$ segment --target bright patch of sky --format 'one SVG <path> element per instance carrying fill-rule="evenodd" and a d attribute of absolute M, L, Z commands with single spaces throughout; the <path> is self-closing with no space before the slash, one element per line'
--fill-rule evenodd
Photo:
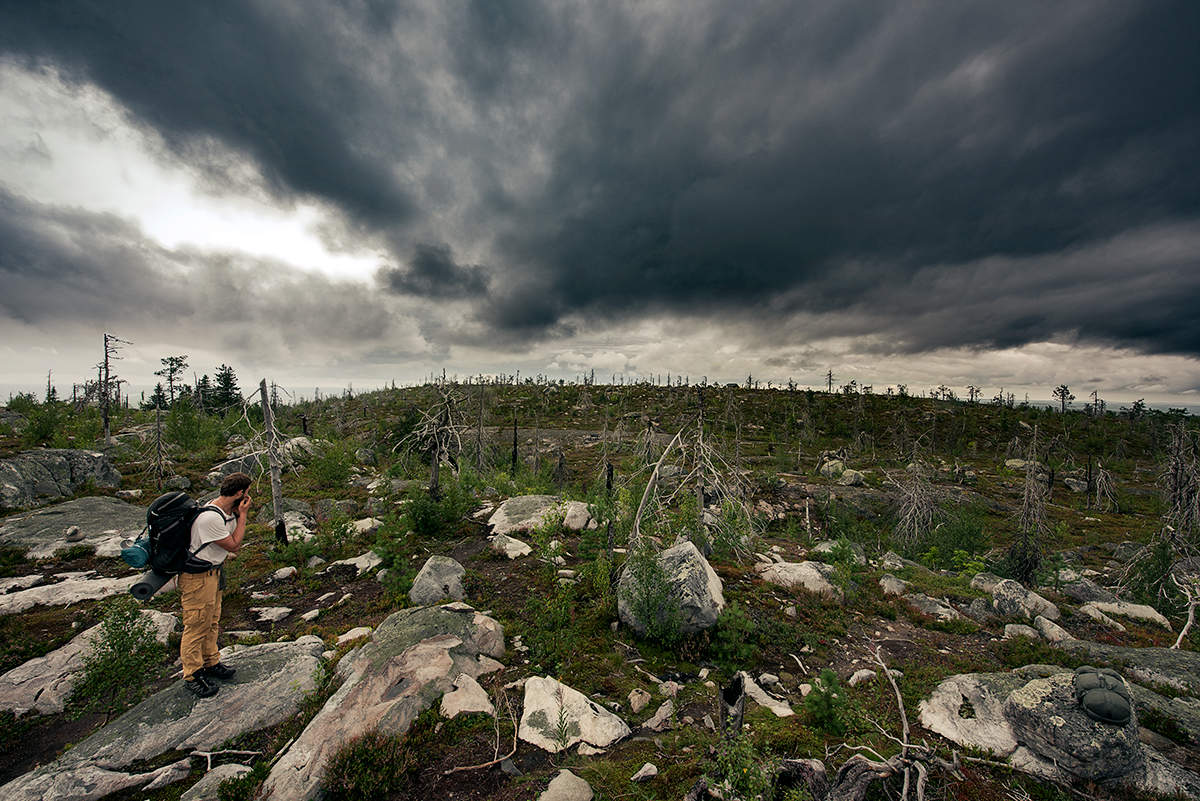
<path fill-rule="evenodd" d="M 238 189 L 223 185 L 218 193 L 205 183 L 207 178 L 167 154 L 164 143 L 150 130 L 134 125 L 111 96 L 91 85 L 69 86 L 54 70 L 29 71 L 13 63 L 0 61 L 0 178 L 10 191 L 49 205 L 69 206 L 113 214 L 137 222 L 148 237 L 171 249 L 185 247 L 250 254 L 279 260 L 300 268 L 343 278 L 370 278 L 380 263 L 373 253 L 331 253 L 316 231 L 334 218 L 322 204 L 307 201 L 280 208 L 258 186 L 253 166 L 232 152 L 218 153 L 222 163 L 234 165 L 248 180 Z"/>

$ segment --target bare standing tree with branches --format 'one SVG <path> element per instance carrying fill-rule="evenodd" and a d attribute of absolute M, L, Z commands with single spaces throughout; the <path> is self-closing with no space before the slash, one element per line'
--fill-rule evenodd
<path fill-rule="evenodd" d="M 440 493 L 440 466 L 443 459 L 447 460 L 453 468 L 457 469 L 458 459 L 462 452 L 462 437 L 470 428 L 462 409 L 465 399 L 451 384 L 440 384 L 435 387 L 439 397 L 431 408 L 420 411 L 421 419 L 417 426 L 394 446 L 392 450 L 402 449 L 411 452 L 429 453 L 431 460 L 431 475 L 429 493 L 436 498 Z"/>

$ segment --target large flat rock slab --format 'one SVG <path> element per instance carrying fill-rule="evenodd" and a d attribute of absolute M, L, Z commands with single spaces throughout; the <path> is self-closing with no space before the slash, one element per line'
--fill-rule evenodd
<path fill-rule="evenodd" d="M 118 487 L 122 477 L 102 452 L 76 449 L 39 449 L 22 453 L 0 461 L 0 507 L 23 509 L 72 495 L 90 484 L 97 487 Z"/>
<path fill-rule="evenodd" d="M 99 556 L 119 556 L 121 539 L 137 536 L 146 525 L 146 509 L 114 498 L 97 496 L 76 499 L 38 510 L 9 516 L 0 521 L 0 545 L 23 548 L 30 559 L 51 558 L 55 553 L 82 544 L 92 546 Z M 73 542 L 64 540 L 64 531 L 71 526 L 78 526 L 83 539 Z"/>
<path fill-rule="evenodd" d="M 127 576 L 111 578 L 101 577 L 94 578 L 74 577 L 52 584 L 45 584 L 18 591 L 0 595 L 0 615 L 19 613 L 36 606 L 64 606 L 82 601 L 102 599 L 128 591 L 140 578 L 139 573 Z"/>
<path fill-rule="evenodd" d="M 561 502 L 558 497 L 547 495 L 530 495 L 509 498 L 500 505 L 488 520 L 494 534 L 506 534 L 537 529 L 545 523 L 547 519 L 555 514 Z"/>
<path fill-rule="evenodd" d="M 97 625 L 86 630 L 61 647 L 43 656 L 32 659 L 0 676 L 0 710 L 11 710 L 19 717 L 28 712 L 45 715 L 61 712 L 87 655 L 91 653 L 94 642 L 102 627 Z M 142 610 L 142 615 L 150 621 L 156 640 L 165 644 L 179 621 L 174 615 L 152 610 Z"/>
<path fill-rule="evenodd" d="M 278 724 L 298 712 L 303 696 L 315 689 L 314 675 L 321 665 L 322 640 L 310 635 L 291 642 L 267 643 L 225 653 L 221 659 L 239 671 L 232 682 L 226 683 L 215 697 L 199 700 L 184 688 L 181 680 L 152 696 L 65 753 L 62 757 L 0 787 L 0 797 L 8 801 L 87 801 L 126 787 L 141 786 L 156 776 L 125 772 L 121 769 L 172 751 L 211 750 L 232 737 Z"/>
<path fill-rule="evenodd" d="M 503 630 L 498 622 L 459 602 L 436 607 L 409 608 L 389 616 L 375 631 L 370 642 L 343 658 L 337 670 L 346 680 L 275 765 L 265 783 L 260 798 L 293 801 L 317 797 L 328 760 L 342 744 L 375 728 L 391 735 L 406 732 L 418 715 L 440 700 L 464 674 L 471 679 L 502 667 L 496 659 L 504 654 Z"/>

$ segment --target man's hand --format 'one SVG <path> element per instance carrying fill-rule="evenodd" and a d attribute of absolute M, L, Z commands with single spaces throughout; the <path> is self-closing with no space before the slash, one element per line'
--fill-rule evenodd
<path fill-rule="evenodd" d="M 251 502 L 251 497 L 246 493 L 240 501 L 237 510 L 238 517 L 245 517 L 248 513 Z"/>

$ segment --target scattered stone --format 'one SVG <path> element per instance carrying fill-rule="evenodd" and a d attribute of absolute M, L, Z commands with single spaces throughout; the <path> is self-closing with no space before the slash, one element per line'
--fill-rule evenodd
<path fill-rule="evenodd" d="M 372 466 L 376 464 L 376 459 L 375 455 L 370 449 L 364 448 L 360 448 L 355 450 L 355 459 L 360 465 Z"/>
<path fill-rule="evenodd" d="M 1063 484 L 1073 493 L 1084 493 L 1088 491 L 1088 483 L 1085 481 L 1071 477 L 1064 477 L 1062 480 Z"/>
<path fill-rule="evenodd" d="M 577 749 L 577 753 L 582 756 L 598 756 L 607 753 L 607 749 L 601 749 L 593 747 L 586 743 L 580 743 Z"/>
<path fill-rule="evenodd" d="M 902 596 L 908 606 L 919 613 L 931 616 L 940 621 L 959 620 L 963 619 L 963 615 L 952 607 L 945 603 L 921 593 L 914 593 Z"/>
<path fill-rule="evenodd" d="M 1080 615 L 1087 617 L 1113 630 L 1122 632 L 1126 630 L 1124 625 L 1110 618 L 1097 608 L 1090 604 L 1084 604 L 1078 611 Z"/>
<path fill-rule="evenodd" d="M 876 671 L 869 669 L 861 669 L 857 671 L 848 679 L 847 684 L 852 687 L 854 687 L 861 683 L 874 680 L 877 676 Z"/>
<path fill-rule="evenodd" d="M 995 620 L 996 617 L 994 609 L 990 602 L 982 598 L 975 598 L 962 610 L 964 615 L 980 623 L 987 624 Z"/>
<path fill-rule="evenodd" d="M 1160 626 L 1169 631 L 1173 631 L 1169 621 L 1160 613 L 1152 607 L 1142 604 L 1137 604 L 1121 601 L 1108 602 L 1100 601 L 1094 601 L 1083 605 L 1109 615 L 1116 615 L 1139 621 L 1152 623 Z"/>
<path fill-rule="evenodd" d="M 18 717 L 30 711 L 43 715 L 55 714 L 61 712 L 87 656 L 92 652 L 94 640 L 102 631 L 99 624 L 76 636 L 66 644 L 43 656 L 34 658 L 0 676 L 0 710 L 10 710 Z M 165 644 L 178 622 L 176 616 L 153 610 L 142 610 L 141 614 L 148 620 L 158 641 Z"/>
<path fill-rule="evenodd" d="M 858 487 L 865 485 L 865 475 L 859 471 L 851 469 L 845 469 L 837 482 L 840 486 L 851 486 Z"/>
<path fill-rule="evenodd" d="M 270 578 L 274 581 L 284 581 L 295 577 L 298 573 L 298 569 L 293 566 L 287 566 L 275 570 Z"/>
<path fill-rule="evenodd" d="M 1022 624 L 1006 624 L 1004 628 L 1004 639 L 1012 639 L 1017 637 L 1024 636 L 1035 640 L 1039 638 L 1039 634 L 1038 630 L 1030 626 Z"/>
<path fill-rule="evenodd" d="M 1055 644 L 1075 639 L 1071 634 L 1055 623 L 1040 615 L 1034 619 L 1034 625 L 1047 642 Z"/>
<path fill-rule="evenodd" d="M 436 555 L 430 556 L 414 580 L 413 585 L 409 592 L 409 600 L 415 605 L 425 605 L 434 604 L 448 598 L 457 601 L 462 601 L 466 594 L 462 582 L 465 572 L 463 566 L 450 557 Z"/>
<path fill-rule="evenodd" d="M 760 705 L 768 709 L 778 717 L 782 718 L 791 716 L 795 714 L 789 705 L 768 695 L 744 670 L 739 673 L 743 678 L 745 695 Z"/>
<path fill-rule="evenodd" d="M 1039 615 L 1051 620 L 1057 620 L 1062 616 L 1054 604 L 1011 579 L 1001 579 L 992 590 L 993 600 L 993 607 L 1000 616 L 1008 618 L 1019 616 L 1031 620 Z"/>
<path fill-rule="evenodd" d="M 116 578 L 69 578 L 56 584 L 45 584 L 5 594 L 0 596 L 0 615 L 19 613 L 39 605 L 56 606 L 64 606 L 82 601 L 102 599 L 128 591 L 131 586 L 140 580 L 140 574 Z"/>
<path fill-rule="evenodd" d="M 630 691 L 628 698 L 631 710 L 635 715 L 641 712 L 651 700 L 651 694 L 642 689 L 636 688 Z"/>
<path fill-rule="evenodd" d="M 985 593 L 992 594 L 995 587 L 1004 579 L 997 575 L 987 572 L 983 572 L 974 576 L 970 583 L 970 587 Z"/>
<path fill-rule="evenodd" d="M 286 618 L 293 610 L 287 607 L 258 607 L 249 609 L 250 612 L 255 614 L 259 622 L 274 624 Z"/>
<path fill-rule="evenodd" d="M 336 642 L 336 646 L 341 646 L 359 639 L 369 637 L 373 629 L 368 626 L 359 626 L 351 629 L 339 636 Z"/>
<path fill-rule="evenodd" d="M 340 660 L 337 672 L 345 681 L 276 763 L 265 782 L 260 797 L 277 801 L 303 801 L 316 797 L 330 756 L 345 742 L 375 728 L 386 734 L 403 734 L 422 711 L 432 707 L 462 673 L 476 677 L 503 667 L 494 659 L 504 654 L 503 628 L 496 621 L 467 607 L 456 610 L 444 606 L 403 609 L 389 616 L 376 629 L 370 642 Z"/>
<path fill-rule="evenodd" d="M 840 460 L 834 459 L 824 462 L 819 469 L 820 474 L 827 478 L 834 479 L 838 478 L 845 472 L 845 464 Z"/>
<path fill-rule="evenodd" d="M 250 772 L 251 768 L 245 765 L 230 763 L 217 766 L 207 773 L 180 797 L 180 801 L 218 801 L 219 786 L 226 780 L 238 778 Z"/>
<path fill-rule="evenodd" d="M 588 783 L 568 770 L 562 769 L 551 781 L 545 791 L 538 796 L 537 801 L 591 801 L 595 795 Z"/>
<path fill-rule="evenodd" d="M 98 556 L 115 557 L 119 555 L 122 539 L 136 537 L 146 525 L 145 509 L 115 498 L 92 496 L 69 501 L 34 511 L 11 515 L 0 522 L 0 545 L 22 549 L 29 559 L 45 559 L 78 543 L 92 546 Z M 71 541 L 65 540 L 67 529 L 78 529 Z"/>
<path fill-rule="evenodd" d="M 567 501 L 562 505 L 564 514 L 563 527 L 570 531 L 579 531 L 596 528 L 596 523 L 593 519 L 586 503 L 578 501 Z"/>
<path fill-rule="evenodd" d="M 306 622 L 313 622 L 321 613 L 321 609 L 314 609 L 301 614 L 299 617 Z"/>
<path fill-rule="evenodd" d="M 674 703 L 670 699 L 661 704 L 653 716 L 643 724 L 646 729 L 657 732 L 660 732 L 670 727 L 670 723 L 675 711 Z"/>
<path fill-rule="evenodd" d="M 631 777 L 631 781 L 636 782 L 645 782 L 650 780 L 658 775 L 658 769 L 654 764 L 647 762 Z"/>
<path fill-rule="evenodd" d="M 120 487 L 121 475 L 102 452 L 71 449 L 38 449 L 0 460 L 0 507 L 23 509 L 73 495 L 86 486 L 113 488 Z M 0 533 L 0 544 L 7 544 Z"/>
<path fill-rule="evenodd" d="M 679 631 L 684 634 L 690 634 L 713 627 L 725 605 L 721 580 L 693 543 L 686 541 L 659 553 L 656 558 L 668 584 L 667 601 L 678 614 Z M 618 614 L 620 621 L 640 634 L 646 631 L 647 622 L 637 618 L 633 602 L 637 590 L 632 570 L 624 570 L 617 588 Z"/>
<path fill-rule="evenodd" d="M 1062 585 L 1061 592 L 1065 595 L 1081 603 L 1086 603 L 1095 601 L 1104 602 L 1118 602 L 1118 598 L 1114 593 L 1087 578 L 1080 578 Z"/>
<path fill-rule="evenodd" d="M 903 595 L 908 587 L 908 583 L 894 576 L 889 573 L 885 573 L 879 580 L 879 586 L 885 595 Z"/>
<path fill-rule="evenodd" d="M 375 535 L 383 524 L 383 521 L 374 517 L 368 517 L 351 522 L 352 529 L 357 536 L 364 537 L 371 537 Z"/>
<path fill-rule="evenodd" d="M 532 551 L 531 546 L 515 538 L 502 534 L 498 534 L 492 539 L 490 547 L 494 551 L 504 555 L 511 560 L 523 556 L 529 555 Z"/>
<path fill-rule="evenodd" d="M 843 598 L 843 591 L 829 580 L 835 573 L 833 566 L 820 562 L 805 561 L 796 563 L 781 563 L 759 564 L 754 567 L 764 581 L 788 588 L 798 588 L 839 601 Z"/>
<path fill-rule="evenodd" d="M 780 683 L 780 678 L 774 674 L 768 673 L 764 673 L 759 676 L 758 681 L 761 687 L 772 687 Z"/>
<path fill-rule="evenodd" d="M 797 687 L 800 693 L 802 698 L 808 697 L 806 696 L 811 693 L 813 688 L 811 684 L 807 683 L 802 683 Z"/>
<path fill-rule="evenodd" d="M 378 566 L 383 562 L 382 558 L 372 550 L 357 557 L 335 561 L 329 564 L 322 572 L 327 573 L 341 568 L 352 567 L 356 570 L 356 575 L 360 576 Z"/>
<path fill-rule="evenodd" d="M 631 730 L 620 718 L 590 700 L 581 693 L 549 677 L 541 678 L 534 676 L 525 682 L 524 708 L 519 727 L 519 738 L 552 753 L 557 753 L 579 742 L 586 742 L 595 747 L 605 748 L 629 735 Z M 560 737 L 559 720 L 563 721 L 561 734 L 565 736 L 565 740 Z"/>
<path fill-rule="evenodd" d="M 303 697 L 315 689 L 314 677 L 320 667 L 321 640 L 308 635 L 293 642 L 265 644 L 238 649 L 226 648 L 220 659 L 238 670 L 232 681 L 224 683 L 217 699 L 197 699 L 177 681 L 144 701 L 65 752 L 61 757 L 0 787 L 0 797 L 8 801 L 42 801 L 46 799 L 93 799 L 126 789 L 186 776 L 192 766 L 187 758 L 149 773 L 129 774 L 121 770 L 174 751 L 210 750 L 235 737 L 274 726 L 298 713 Z"/>
<path fill-rule="evenodd" d="M 442 698 L 440 713 L 444 717 L 452 719 L 459 714 L 468 713 L 484 713 L 494 717 L 495 710 L 487 692 L 473 676 L 463 673 L 454 680 L 454 690 L 445 694 Z"/>
<path fill-rule="evenodd" d="M 78 525 L 71 525 L 64 532 L 63 539 L 69 543 L 76 543 L 82 541 L 86 537 Z"/>
<path fill-rule="evenodd" d="M 1146 547 L 1144 544 L 1131 541 L 1123 541 L 1117 545 L 1114 551 L 1114 559 L 1126 565 L 1139 556 Z"/>

